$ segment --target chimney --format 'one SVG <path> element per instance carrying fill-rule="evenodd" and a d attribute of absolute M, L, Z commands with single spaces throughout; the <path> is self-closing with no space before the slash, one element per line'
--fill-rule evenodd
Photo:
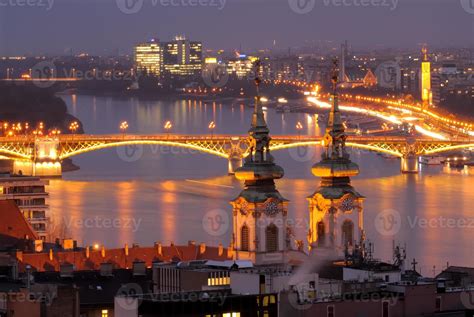
<path fill-rule="evenodd" d="M 23 261 L 23 252 L 19 250 L 16 250 L 16 259 L 21 262 Z"/>
<path fill-rule="evenodd" d="M 227 257 L 229 258 L 233 258 L 233 243 L 230 243 L 228 248 L 227 251 Z"/>
<path fill-rule="evenodd" d="M 125 249 L 124 247 L 125 255 L 126 256 L 130 255 L 129 254 L 129 248 L 127 243 L 125 243 Z"/>
<path fill-rule="evenodd" d="M 222 243 L 219 243 L 218 248 L 218 255 L 221 256 L 223 255 L 223 247 Z"/>
<path fill-rule="evenodd" d="M 206 245 L 205 243 L 201 243 L 199 249 L 200 254 L 201 254 L 205 253 L 206 249 Z"/>
<path fill-rule="evenodd" d="M 85 251 L 86 253 L 86 258 L 89 259 L 90 255 L 90 246 L 87 246 Z"/>
<path fill-rule="evenodd" d="M 105 246 L 102 246 L 101 253 L 102 258 L 105 258 Z"/>
<path fill-rule="evenodd" d="M 156 242 L 155 245 L 157 252 L 158 256 L 162 256 L 162 244 L 160 242 Z"/>
<path fill-rule="evenodd" d="M 53 261 L 53 251 L 51 248 L 49 251 L 49 260 L 52 261 Z"/>
<path fill-rule="evenodd" d="M 39 239 L 38 239 L 34 241 L 34 248 L 35 252 L 43 252 L 43 240 Z"/>
<path fill-rule="evenodd" d="M 74 249 L 74 240 L 72 239 L 64 239 L 63 242 L 63 249 L 66 250 L 70 250 Z"/>

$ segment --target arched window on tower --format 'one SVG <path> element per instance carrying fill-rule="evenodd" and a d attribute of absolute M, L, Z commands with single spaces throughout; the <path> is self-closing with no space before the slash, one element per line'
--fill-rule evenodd
<path fill-rule="evenodd" d="M 249 251 L 249 229 L 247 225 L 245 223 L 241 228 L 241 244 L 240 249 L 243 251 Z"/>
<path fill-rule="evenodd" d="M 266 251 L 269 252 L 274 252 L 278 251 L 278 229 L 274 224 L 270 224 L 266 229 Z"/>
<path fill-rule="evenodd" d="M 342 225 L 342 245 L 345 246 L 353 246 L 354 234 L 354 226 L 353 222 L 349 220 L 345 220 Z"/>
<path fill-rule="evenodd" d="M 325 244 L 325 225 L 323 221 L 321 221 L 317 223 L 317 242 L 319 246 L 324 246 Z"/>

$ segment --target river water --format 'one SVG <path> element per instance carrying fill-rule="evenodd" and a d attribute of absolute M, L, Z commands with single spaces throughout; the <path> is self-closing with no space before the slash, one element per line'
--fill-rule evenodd
<path fill-rule="evenodd" d="M 227 174 L 227 160 L 185 149 L 154 146 L 144 146 L 132 149 L 127 147 L 107 149 L 82 154 L 73 158 L 80 170 L 64 174 L 62 179 L 52 180 L 48 189 L 50 193 L 51 218 L 56 231 L 65 237 L 72 237 L 83 245 L 98 243 L 110 247 L 120 247 L 126 244 L 150 245 L 156 242 L 184 244 L 189 240 L 217 245 L 220 241 L 227 246 L 232 233 L 231 229 L 212 233 L 203 224 L 203 217 L 209 213 L 231 213 L 229 201 L 238 195 L 243 185 Z M 400 162 L 395 159 L 387 159 L 375 154 L 351 150 L 351 158 L 361 167 L 361 174 L 352 180 L 355 188 L 366 197 L 364 223 L 368 239 L 375 243 L 375 256 L 390 262 L 392 258 L 392 240 L 407 247 L 407 262 L 415 258 L 424 275 L 431 276 L 447 265 L 474 266 L 474 170 L 450 171 L 440 167 L 423 167 L 419 175 L 404 175 L 399 172 Z M 164 133 L 163 124 L 169 120 L 174 124 L 171 133 L 196 134 L 209 134 L 208 122 L 215 121 L 215 134 L 244 134 L 248 130 L 252 109 L 246 102 L 154 101 L 73 95 L 63 97 L 71 113 L 82 121 L 86 133 L 95 134 L 118 133 L 120 121 L 128 121 L 130 133 Z M 320 158 L 320 148 L 282 150 L 274 153 L 276 162 L 285 169 L 285 177 L 277 182 L 278 188 L 284 197 L 290 200 L 289 214 L 294 219 L 297 239 L 305 240 L 308 215 L 308 203 L 306 198 L 316 190 L 319 181 L 311 173 L 311 165 Z M 290 113 L 280 114 L 269 108 L 266 115 L 272 134 L 297 134 L 295 126 L 298 121 L 305 127 L 300 134 L 318 135 L 323 132 L 313 115 Z"/>

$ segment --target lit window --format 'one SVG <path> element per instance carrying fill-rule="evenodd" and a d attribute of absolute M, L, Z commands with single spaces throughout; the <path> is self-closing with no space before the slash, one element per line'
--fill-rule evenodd
<path fill-rule="evenodd" d="M 108 314 L 108 310 L 107 309 L 103 309 L 101 312 L 101 317 L 108 317 L 109 315 Z"/>

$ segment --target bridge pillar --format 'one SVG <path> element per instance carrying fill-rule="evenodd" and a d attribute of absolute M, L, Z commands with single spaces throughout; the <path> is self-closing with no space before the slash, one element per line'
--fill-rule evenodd
<path fill-rule="evenodd" d="M 59 159 L 59 140 L 55 138 L 44 138 L 35 140 L 34 157 L 32 161 L 25 161 L 19 162 L 15 161 L 14 167 L 14 171 L 19 174 L 20 172 L 24 175 L 38 176 L 43 177 L 57 177 L 62 175 L 62 170 L 61 163 Z"/>
<path fill-rule="evenodd" d="M 406 154 L 408 155 L 404 155 L 401 159 L 401 172 L 404 173 L 418 173 L 419 169 L 419 165 L 418 156 L 414 154 Z"/>
<path fill-rule="evenodd" d="M 242 167 L 243 165 L 243 159 L 241 155 L 237 155 L 233 156 L 230 156 L 228 160 L 228 175 L 234 175 L 237 168 Z"/>

